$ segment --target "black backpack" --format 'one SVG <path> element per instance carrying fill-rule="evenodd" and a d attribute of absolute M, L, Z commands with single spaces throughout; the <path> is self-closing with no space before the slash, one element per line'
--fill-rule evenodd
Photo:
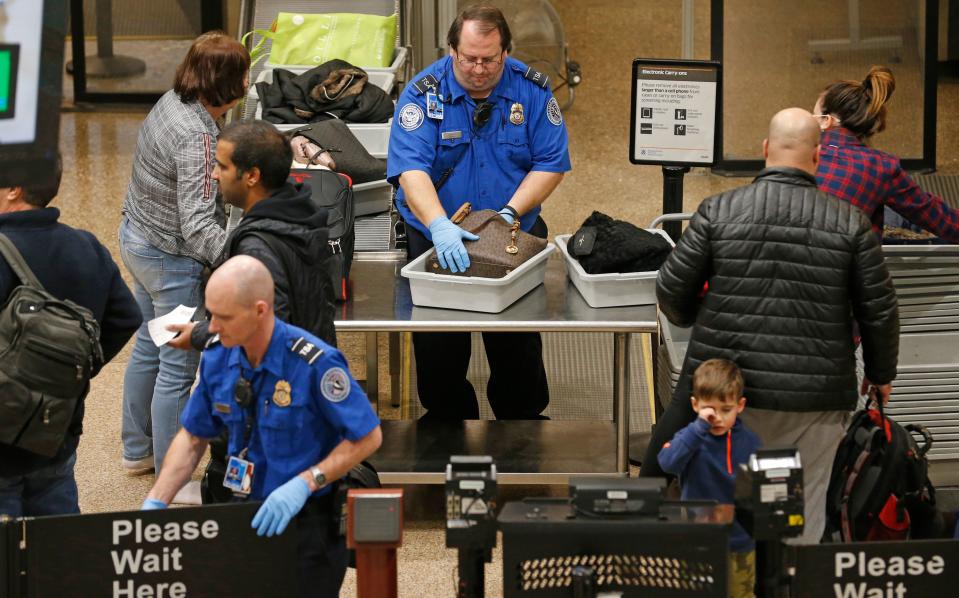
<path fill-rule="evenodd" d="M 877 407 L 863 409 L 856 413 L 840 444 L 833 466 L 826 502 L 826 527 L 822 541 L 827 542 L 849 542 L 938 537 L 942 521 L 935 508 L 935 491 L 928 477 L 928 465 L 926 454 L 933 444 L 932 436 L 923 426 L 916 424 L 901 426 L 884 414 L 881 402 L 871 394 L 870 399 Z M 924 440 L 920 448 L 912 433 L 921 435 Z"/>
<path fill-rule="evenodd" d="M 328 270 L 330 274 L 334 295 L 337 301 L 345 301 L 349 294 L 349 275 L 355 246 L 353 193 L 351 181 L 347 176 L 326 169 L 303 169 L 293 168 L 288 181 L 295 183 L 308 183 L 312 192 L 312 200 L 314 204 L 328 211 L 329 243 L 332 255 Z"/>
<path fill-rule="evenodd" d="M 88 309 L 71 301 L 58 299 L 46 291 L 9 238 L 0 233 L 0 252 L 21 283 L 10 294 L 0 311 L 0 442 L 46 457 L 53 457 L 62 446 L 78 405 L 88 391 L 90 379 L 103 363 L 99 324 Z"/>

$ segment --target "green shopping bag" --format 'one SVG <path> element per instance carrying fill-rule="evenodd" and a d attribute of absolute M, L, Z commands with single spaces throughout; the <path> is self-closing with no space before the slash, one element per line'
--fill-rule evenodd
<path fill-rule="evenodd" d="M 340 59 L 360 67 L 389 67 L 393 58 L 397 28 L 397 14 L 386 17 L 375 15 L 346 13 L 309 14 L 279 12 L 270 31 L 257 29 L 246 34 L 243 41 L 253 32 L 263 37 L 251 51 L 251 60 L 253 65 L 268 54 L 273 65 L 293 65 L 316 66 L 333 59 Z M 267 39 L 272 39 L 272 47 L 268 53 L 264 45 Z"/>

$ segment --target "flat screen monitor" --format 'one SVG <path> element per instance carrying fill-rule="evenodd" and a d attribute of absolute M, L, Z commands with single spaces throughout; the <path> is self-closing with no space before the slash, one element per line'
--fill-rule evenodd
<path fill-rule="evenodd" d="M 19 44 L 0 44 L 0 119 L 11 119 L 16 115 L 15 106 L 19 51 Z"/>
<path fill-rule="evenodd" d="M 49 0 L 11 1 L 0 1 L 0 187 L 17 186 L 35 181 L 47 175 L 57 159 L 66 20 L 66 0 Z"/>

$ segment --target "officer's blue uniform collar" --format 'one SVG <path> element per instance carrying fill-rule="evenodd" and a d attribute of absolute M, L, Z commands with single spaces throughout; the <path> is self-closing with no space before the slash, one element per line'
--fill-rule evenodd
<path fill-rule="evenodd" d="M 440 64 L 439 72 L 444 74 L 439 78 L 445 77 L 449 95 L 449 99 L 451 103 L 455 102 L 464 97 L 468 97 L 468 93 L 459 83 L 455 77 L 455 73 L 453 69 L 453 57 L 447 56 Z M 499 96 L 508 99 L 512 99 L 509 93 L 510 87 L 510 80 L 513 75 L 512 63 L 517 61 L 508 56 L 504 64 L 501 78 L 490 94 L 490 97 Z"/>
<path fill-rule="evenodd" d="M 274 316 L 274 329 L 267 350 L 260 367 L 269 371 L 278 377 L 283 377 L 283 355 L 286 350 L 287 325 Z M 249 370 L 254 369 L 250 364 L 242 347 L 233 347 L 228 360 L 228 367 Z"/>

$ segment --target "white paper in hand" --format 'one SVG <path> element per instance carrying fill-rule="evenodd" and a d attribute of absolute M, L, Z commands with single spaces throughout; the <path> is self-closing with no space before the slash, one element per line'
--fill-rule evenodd
<path fill-rule="evenodd" d="M 181 304 L 175 309 L 163 316 L 154 319 L 148 322 L 148 330 L 151 338 L 157 347 L 161 346 L 167 343 L 174 338 L 178 334 L 176 332 L 167 330 L 167 326 L 173 324 L 186 324 L 190 321 L 197 308 L 195 307 L 187 307 Z"/>

